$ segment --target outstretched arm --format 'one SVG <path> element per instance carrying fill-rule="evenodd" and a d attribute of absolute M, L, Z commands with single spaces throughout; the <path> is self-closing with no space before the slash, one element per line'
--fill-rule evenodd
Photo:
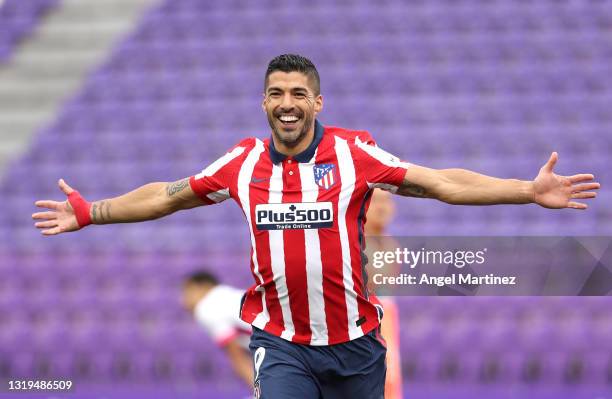
<path fill-rule="evenodd" d="M 188 209 L 205 204 L 191 189 L 188 178 L 171 183 L 159 182 L 147 184 L 123 195 L 113 198 L 89 203 L 82 198 L 79 193 L 61 179 L 57 184 L 68 199 L 62 202 L 49 200 L 36 201 L 36 206 L 49 209 L 45 211 L 32 214 L 33 219 L 38 220 L 34 225 L 41 230 L 43 235 L 51 235 L 78 230 L 90 223 L 97 224 L 124 223 L 137 222 L 156 219 L 183 209 Z"/>
<path fill-rule="evenodd" d="M 532 181 L 527 181 L 512 179 L 501 179 L 488 176 L 462 169 L 450 169 L 436 170 L 413 165 L 407 169 L 403 185 L 399 189 L 397 193 L 406 196 L 428 198 L 434 198 L 450 204 L 470 205 L 518 204 L 536 203 L 543 207 L 556 209 L 563 208 L 586 209 L 588 205 L 574 200 L 596 198 L 596 192 L 589 190 L 596 190 L 600 188 L 600 184 L 592 181 L 595 177 L 591 174 L 578 174 L 571 176 L 563 176 L 553 173 L 553 169 L 558 159 L 558 154 L 554 151 L 547 162 L 540 170 L 536 178 Z"/>

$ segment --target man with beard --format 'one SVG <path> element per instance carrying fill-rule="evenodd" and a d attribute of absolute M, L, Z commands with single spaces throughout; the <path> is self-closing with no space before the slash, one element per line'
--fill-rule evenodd
<path fill-rule="evenodd" d="M 269 63 L 265 78 L 263 109 L 273 130 L 270 139 L 246 138 L 198 174 L 172 183 L 150 183 L 122 196 L 90 203 L 62 180 L 58 181 L 60 188 L 67 197 L 66 201 L 37 201 L 37 206 L 51 209 L 32 215 L 44 235 L 52 235 L 78 230 L 90 224 L 125 223 L 156 219 L 181 210 L 218 203 L 232 197 L 244 212 L 251 239 L 251 270 L 256 283 L 243 295 L 240 318 L 254 327 L 250 347 L 253 354 L 255 396 L 263 398 L 351 398 L 375 399 L 384 397 L 385 347 L 379 338 L 380 308 L 369 294 L 363 280 L 363 220 L 373 188 L 380 188 L 405 196 L 436 199 L 450 204 L 477 205 L 536 203 L 547 208 L 587 209 L 578 199 L 594 198 L 599 185 L 589 173 L 563 177 L 552 172 L 558 156 L 554 152 L 533 181 L 494 178 L 462 169 L 436 170 L 403 162 L 373 144 L 366 133 L 323 125 L 314 118 L 324 109 L 318 72 L 311 61 L 301 56 L 288 54 L 276 57 Z"/>

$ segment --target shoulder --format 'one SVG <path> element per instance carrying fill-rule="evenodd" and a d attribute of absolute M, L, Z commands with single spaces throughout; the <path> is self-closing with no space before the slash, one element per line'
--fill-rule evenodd
<path fill-rule="evenodd" d="M 375 141 L 369 132 L 364 130 L 353 130 L 335 126 L 325 126 L 325 132 L 330 135 L 338 137 L 344 139 L 350 143 L 354 143 L 358 141 L 368 144 L 374 145 Z"/>
<path fill-rule="evenodd" d="M 259 145 L 263 145 L 264 144 L 263 140 L 260 139 L 255 137 L 246 137 L 248 138 L 244 138 L 237 143 L 232 147 L 231 147 L 229 151 L 233 151 L 237 149 L 241 149 L 241 151 L 250 150 Z"/>
<path fill-rule="evenodd" d="M 215 305 L 211 303 L 210 293 L 197 303 L 194 309 L 193 314 L 197 321 L 205 326 L 209 326 L 212 321 L 210 317 L 210 309 Z"/>
<path fill-rule="evenodd" d="M 226 300 L 231 300 L 236 298 L 241 299 L 243 292 L 242 290 L 226 285 L 218 285 L 215 289 L 216 295 L 216 299 L 220 302 L 226 302 Z"/>
<path fill-rule="evenodd" d="M 242 163 L 247 157 L 249 153 L 253 150 L 259 147 L 263 149 L 266 146 L 262 140 L 255 137 L 248 137 L 241 140 L 233 146 L 220 158 L 221 166 L 229 166 L 230 168 L 234 168 Z"/>
<path fill-rule="evenodd" d="M 227 301 L 227 292 L 223 285 L 218 285 L 211 289 L 196 305 L 194 310 L 195 316 L 197 319 L 206 324 L 217 321 L 222 313 L 218 310 L 224 307 Z"/>

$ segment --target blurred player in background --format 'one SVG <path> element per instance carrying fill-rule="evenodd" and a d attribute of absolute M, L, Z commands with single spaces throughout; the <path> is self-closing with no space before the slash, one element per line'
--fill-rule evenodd
<path fill-rule="evenodd" d="M 377 292 L 378 298 L 384 310 L 384 315 L 381 321 L 381 334 L 387 343 L 387 374 L 385 384 L 385 399 L 403 399 L 399 331 L 399 320 L 397 308 L 392 296 L 393 292 Z M 364 232 L 367 237 L 367 245 L 366 252 L 370 259 L 372 251 L 381 251 L 392 250 L 397 247 L 394 240 L 390 237 L 385 236 L 387 227 L 395 213 L 395 205 L 389 192 L 374 188 L 366 217 L 366 222 L 364 226 Z M 369 280 L 369 289 L 373 291 L 371 277 L 374 272 L 381 274 L 381 270 L 374 270 L 369 262 L 367 269 Z M 395 270 L 389 270 L 393 265 L 387 265 L 382 273 L 394 275 Z"/>
<path fill-rule="evenodd" d="M 253 326 L 250 346 L 255 366 L 254 392 L 257 399 L 314 399 L 325 398 L 379 399 L 384 397 L 386 347 L 379 339 L 381 312 L 369 295 L 364 279 L 363 218 L 374 187 L 406 196 L 436 199 L 453 205 L 538 204 L 543 207 L 585 209 L 587 205 L 575 200 L 594 198 L 599 185 L 590 173 L 563 177 L 552 172 L 558 156 L 554 152 L 533 181 L 494 178 L 463 169 L 433 169 L 406 163 L 376 146 L 359 139 L 359 132 L 320 124 L 316 117 L 323 109 L 319 75 L 311 61 L 299 55 L 285 54 L 272 59 L 265 74 L 263 107 L 272 131 L 270 139 L 246 138 L 198 174 L 171 183 L 163 182 L 151 183 L 118 197 L 90 203 L 64 181 L 59 181 L 60 190 L 68 197 L 65 201 L 36 201 L 37 206 L 50 209 L 32 215 L 45 236 L 78 230 L 90 224 L 126 223 L 157 219 L 181 210 L 219 203 L 230 198 L 234 199 L 244 212 L 251 239 L 251 270 L 256 283 L 246 292 L 241 308 L 241 319 Z"/>
<path fill-rule="evenodd" d="M 234 370 L 249 386 L 253 386 L 253 366 L 249 350 L 249 344 L 251 332 L 251 326 L 238 318 L 243 291 L 229 286 L 220 284 L 215 276 L 207 272 L 199 271 L 193 273 L 185 280 L 183 288 L 183 306 L 193 314 L 197 322 L 207 331 L 210 336 L 227 354 Z"/>

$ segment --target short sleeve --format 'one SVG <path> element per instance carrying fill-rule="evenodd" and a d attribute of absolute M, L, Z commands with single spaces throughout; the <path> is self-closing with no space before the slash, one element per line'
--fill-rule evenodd
<path fill-rule="evenodd" d="M 387 191 L 396 192 L 403 182 L 407 170 L 410 166 L 410 164 L 401 160 L 396 156 L 382 149 L 376 145 L 364 142 L 357 138 L 354 146 L 355 150 L 354 155 L 356 164 L 365 176 L 368 184 L 369 188 L 380 188 Z"/>
<path fill-rule="evenodd" d="M 355 142 L 359 141 L 360 142 L 369 145 L 376 146 L 376 143 L 374 139 L 368 131 L 356 131 L 354 132 L 355 136 Z"/>
<path fill-rule="evenodd" d="M 222 202 L 230 197 L 230 189 L 244 159 L 243 155 L 248 152 L 249 146 L 249 140 L 247 139 L 235 146 L 224 155 L 213 162 L 199 173 L 194 175 L 189 178 L 189 183 L 193 191 L 197 195 L 208 205 Z"/>
<path fill-rule="evenodd" d="M 195 317 L 199 324 L 206 329 L 207 332 L 214 341 L 220 346 L 224 346 L 235 337 L 239 334 L 231 314 L 220 309 L 214 306 L 210 306 L 205 302 L 198 305 L 195 310 Z"/>

